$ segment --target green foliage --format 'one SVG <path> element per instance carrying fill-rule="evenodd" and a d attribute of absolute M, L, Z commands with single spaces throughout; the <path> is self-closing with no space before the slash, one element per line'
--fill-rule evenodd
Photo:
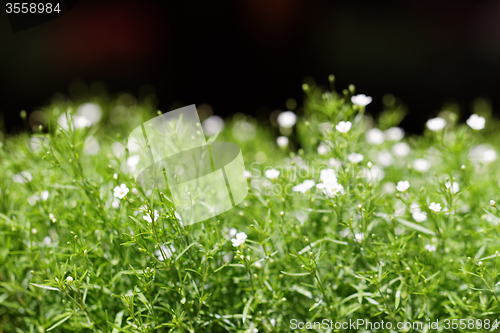
<path fill-rule="evenodd" d="M 272 128 L 240 114 L 228 120 L 217 140 L 236 142 L 242 149 L 250 176 L 248 197 L 240 206 L 209 220 L 184 227 L 167 192 L 143 193 L 131 176 L 126 162 L 134 153 L 118 148 L 133 128 L 156 115 L 150 103 L 124 95 L 112 100 L 101 95 L 88 98 L 103 109 L 102 120 L 91 126 L 77 126 L 76 109 L 81 103 L 59 98 L 43 110 L 47 124 L 43 129 L 7 138 L 0 149 L 0 312 L 0 332 L 257 332 L 289 332 L 291 321 L 351 320 L 422 321 L 451 318 L 497 319 L 499 311 L 499 268 L 500 215 L 491 199 L 497 198 L 499 173 L 490 150 L 472 150 L 480 155 L 468 156 L 473 147 L 484 142 L 498 143 L 497 122 L 485 110 L 486 128 L 478 132 L 458 122 L 455 113 L 442 113 L 448 124 L 444 129 L 402 139 L 412 149 L 405 154 L 406 145 L 396 148 L 390 139 L 375 145 L 366 142 L 374 121 L 365 114 L 365 107 L 352 104 L 354 86 L 339 93 L 305 85 L 306 102 L 296 127 L 281 130 L 291 137 L 289 146 L 279 149 Z M 405 114 L 403 106 L 393 96 L 386 96 L 378 127 L 385 131 L 397 126 Z M 307 179 L 319 183 L 325 169 L 331 169 L 342 188 L 336 194 L 313 187 L 301 192 L 291 188 Z M 129 191 L 122 199 L 114 198 L 114 189 L 124 183 Z M 353 127 L 344 134 L 334 128 L 341 121 L 350 121 Z M 432 165 L 426 172 L 414 165 L 417 158 L 423 158 Z M 267 179 L 263 172 L 271 167 L 281 172 L 277 178 Z M 235 231 L 248 235 L 243 243 L 234 247 Z M 402 192 L 395 189 L 396 182 L 407 180 L 411 186 Z M 428 208 L 433 201 L 443 207 L 438 213 Z M 348 156 L 354 152 L 364 156 L 358 163 Z"/>

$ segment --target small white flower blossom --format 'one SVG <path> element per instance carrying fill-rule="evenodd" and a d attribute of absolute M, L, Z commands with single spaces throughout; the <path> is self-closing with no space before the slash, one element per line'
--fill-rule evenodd
<path fill-rule="evenodd" d="M 425 172 L 429 170 L 431 166 L 430 162 L 428 160 L 421 158 L 419 158 L 413 161 L 413 167 L 416 171 L 421 172 Z"/>
<path fill-rule="evenodd" d="M 148 215 L 144 215 L 143 218 L 145 220 L 150 223 L 154 222 L 152 221 L 157 221 L 157 220 L 159 217 L 158 211 L 156 210 L 154 210 L 153 215 L 153 220 L 149 214 Z"/>
<path fill-rule="evenodd" d="M 426 250 L 430 252 L 432 252 L 436 251 L 437 247 L 436 245 L 432 244 L 426 244 L 424 248 Z"/>
<path fill-rule="evenodd" d="M 48 199 L 49 195 L 49 191 L 45 190 L 41 192 L 40 198 L 44 201 L 46 201 Z"/>
<path fill-rule="evenodd" d="M 383 150 L 378 154 L 377 158 L 377 162 L 383 167 L 387 167 L 393 164 L 394 163 L 394 159 L 390 152 L 387 150 Z"/>
<path fill-rule="evenodd" d="M 490 200 L 490 206 L 495 207 L 496 206 L 496 202 L 494 200 Z"/>
<path fill-rule="evenodd" d="M 380 129 L 376 128 L 372 128 L 367 132 L 365 136 L 368 143 L 374 145 L 379 145 L 383 143 L 385 139 L 384 138 L 384 134 Z"/>
<path fill-rule="evenodd" d="M 313 180 L 304 180 L 304 182 L 293 187 L 292 188 L 293 191 L 296 192 L 306 193 L 308 191 L 315 185 L 315 181 Z"/>
<path fill-rule="evenodd" d="M 70 276 L 69 275 L 66 279 L 66 283 L 69 284 L 70 284 L 75 280 Z"/>
<path fill-rule="evenodd" d="M 27 171 L 23 171 L 20 173 L 16 174 L 12 176 L 13 181 L 16 183 L 26 183 L 32 181 L 32 174 Z"/>
<path fill-rule="evenodd" d="M 364 233 L 360 232 L 362 233 L 355 233 L 354 237 L 355 236 L 356 243 L 357 242 L 361 242 L 364 238 Z"/>
<path fill-rule="evenodd" d="M 364 95 L 365 94 L 359 94 L 351 97 L 351 102 L 356 105 L 361 106 L 365 106 L 371 103 L 372 101 L 372 97 Z"/>
<path fill-rule="evenodd" d="M 238 233 L 237 233 L 235 238 L 231 239 L 232 245 L 235 247 L 237 247 L 243 244 L 247 238 L 247 237 L 246 233 L 242 232 Z"/>
<path fill-rule="evenodd" d="M 288 147 L 289 143 L 289 141 L 288 137 L 284 136 L 279 136 L 277 139 L 277 144 L 280 148 L 284 148 Z"/>
<path fill-rule="evenodd" d="M 251 178 L 252 175 L 250 171 L 246 170 L 244 170 L 243 175 L 246 179 Z"/>
<path fill-rule="evenodd" d="M 410 186 L 410 185 L 409 181 L 405 180 L 402 180 L 397 183 L 396 189 L 401 192 L 403 192 L 407 190 Z"/>
<path fill-rule="evenodd" d="M 114 198 L 111 205 L 112 205 L 113 208 L 117 209 L 119 208 L 120 200 L 118 198 Z"/>
<path fill-rule="evenodd" d="M 280 176 L 280 171 L 276 169 L 272 168 L 274 169 L 271 169 L 265 170 L 265 176 L 269 179 L 275 179 Z"/>
<path fill-rule="evenodd" d="M 202 124 L 203 131 L 205 135 L 210 136 L 214 135 L 220 132 L 221 132 L 224 127 L 224 121 L 221 117 L 214 115 L 213 115 L 203 121 Z"/>
<path fill-rule="evenodd" d="M 385 176 L 385 172 L 380 168 L 374 165 L 371 169 L 365 168 L 362 174 L 365 176 L 367 182 L 378 182 L 382 180 Z"/>
<path fill-rule="evenodd" d="M 293 127 L 296 123 L 297 122 L 297 118 L 296 114 L 290 111 L 286 111 L 279 114 L 277 119 L 279 126 L 285 128 L 289 128 Z"/>
<path fill-rule="evenodd" d="M 116 186 L 114 189 L 114 197 L 121 199 L 126 196 L 129 191 L 128 186 L 127 188 L 126 184 L 121 184 L 121 186 Z"/>
<path fill-rule="evenodd" d="M 399 141 L 403 138 L 405 133 L 403 129 L 399 127 L 392 127 L 388 129 L 387 129 L 384 134 L 385 134 L 385 138 L 390 141 Z"/>
<path fill-rule="evenodd" d="M 49 245 L 52 243 L 52 238 L 50 236 L 46 236 L 43 240 L 43 243 L 48 246 Z"/>
<path fill-rule="evenodd" d="M 459 190 L 459 184 L 457 182 L 453 182 L 453 186 L 450 181 L 449 181 L 445 183 L 445 187 L 450 191 L 450 193 L 454 194 L 458 192 Z"/>
<path fill-rule="evenodd" d="M 356 153 L 352 153 L 347 156 L 349 157 L 347 157 L 350 162 L 355 164 L 360 162 L 363 161 L 364 157 L 363 155 Z"/>
<path fill-rule="evenodd" d="M 397 156 L 403 157 L 407 156 L 410 152 L 410 147 L 407 143 L 403 142 L 399 142 L 394 145 L 392 149 L 393 153 Z"/>
<path fill-rule="evenodd" d="M 318 145 L 317 151 L 319 155 L 324 155 L 328 153 L 331 149 L 326 143 L 322 142 L 320 142 L 319 147 Z"/>
<path fill-rule="evenodd" d="M 339 184 L 336 182 L 330 182 L 328 183 L 321 183 L 316 185 L 317 189 L 322 189 L 327 198 L 331 198 L 336 197 L 339 193 L 343 193 L 343 186 Z"/>
<path fill-rule="evenodd" d="M 480 130 L 484 129 L 485 125 L 485 118 L 476 114 L 472 114 L 467 120 L 466 122 L 468 126 L 475 130 Z"/>
<path fill-rule="evenodd" d="M 440 204 L 441 203 L 437 203 L 433 202 L 429 205 L 429 209 L 435 212 L 440 212 L 442 208 Z"/>
<path fill-rule="evenodd" d="M 352 126 L 351 122 L 347 121 L 340 121 L 335 127 L 337 130 L 338 131 L 342 133 L 346 133 L 350 130 Z"/>
<path fill-rule="evenodd" d="M 231 228 L 230 230 L 229 228 L 228 235 L 229 233 L 229 238 L 230 238 L 234 237 L 237 233 L 237 229 L 235 228 Z"/>
<path fill-rule="evenodd" d="M 158 260 L 163 261 L 165 260 L 165 255 L 167 259 L 169 258 L 176 252 L 175 248 L 171 245 L 167 246 L 165 245 L 161 245 L 159 249 L 155 251 L 155 255 L 157 256 Z"/>
<path fill-rule="evenodd" d="M 479 144 L 471 149 L 468 155 L 470 160 L 477 162 L 483 163 L 485 164 L 490 163 L 496 160 L 497 158 L 497 154 L 495 150 L 488 144 Z"/>
<path fill-rule="evenodd" d="M 327 168 L 329 169 L 325 169 L 321 170 L 320 175 L 320 181 L 324 183 L 337 183 L 337 179 L 335 171 L 333 169 Z"/>
<path fill-rule="evenodd" d="M 412 217 L 416 222 L 420 222 L 419 223 L 424 221 L 427 220 L 427 215 L 426 213 L 419 210 L 416 210 L 412 212 Z"/>
<path fill-rule="evenodd" d="M 427 127 L 432 131 L 439 131 L 443 129 L 446 125 L 446 120 L 440 117 L 436 117 L 436 118 L 429 119 L 426 124 Z"/>

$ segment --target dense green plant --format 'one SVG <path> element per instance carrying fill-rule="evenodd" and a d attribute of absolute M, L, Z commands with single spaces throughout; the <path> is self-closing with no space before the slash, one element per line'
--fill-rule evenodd
<path fill-rule="evenodd" d="M 296 125 L 292 114 L 280 120 L 283 137 L 277 146 L 273 128 L 239 114 L 228 120 L 217 140 L 232 141 L 241 146 L 249 175 L 249 195 L 241 205 L 215 218 L 184 227 L 167 193 L 141 191 L 128 171 L 134 154 L 120 146 L 132 129 L 156 115 L 149 100 L 136 100 L 128 94 L 111 100 L 101 95 L 87 97 L 90 107 L 102 109 L 102 119 L 85 119 L 80 100 L 56 99 L 42 111 L 45 125 L 5 139 L 0 149 L 0 296 L 0 332 L 226 332 L 290 332 L 291 321 L 312 322 L 326 319 L 341 322 L 359 319 L 396 322 L 424 322 L 457 318 L 495 321 L 500 312 L 499 285 L 500 215 L 493 200 L 498 196 L 500 172 L 495 163 L 499 124 L 491 117 L 486 102 L 476 103 L 477 110 L 487 121 L 483 130 L 481 117 L 471 118 L 469 125 L 458 123 L 458 115 L 451 106 L 430 122 L 422 135 L 403 138 L 403 130 L 396 128 L 406 113 L 394 96 L 384 96 L 385 109 L 375 123 L 365 112 L 367 99 L 354 98 L 354 87 L 336 93 L 330 76 L 331 89 L 326 92 L 312 85 L 303 85 L 306 101 Z M 493 326 L 475 331 L 494 331 Z"/>

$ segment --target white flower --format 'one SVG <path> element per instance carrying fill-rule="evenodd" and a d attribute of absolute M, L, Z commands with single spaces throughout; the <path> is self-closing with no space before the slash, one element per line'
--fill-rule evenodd
<path fill-rule="evenodd" d="M 237 247 L 244 243 L 247 238 L 247 237 L 246 233 L 242 232 L 238 233 L 237 233 L 235 238 L 231 239 L 232 245 L 235 247 Z"/>
<path fill-rule="evenodd" d="M 45 190 L 41 192 L 40 198 L 44 201 L 46 201 L 47 200 L 49 196 L 49 192 L 46 190 Z"/>
<path fill-rule="evenodd" d="M 384 135 L 382 131 L 380 129 L 376 128 L 372 128 L 367 132 L 365 136 L 368 143 L 374 145 L 379 145 L 383 143 L 384 141 Z"/>
<path fill-rule="evenodd" d="M 202 127 L 205 135 L 210 136 L 214 135 L 220 132 L 224 127 L 224 121 L 221 117 L 217 116 L 214 115 L 206 119 L 202 122 Z"/>
<path fill-rule="evenodd" d="M 396 189 L 401 192 L 403 192 L 407 190 L 410 186 L 410 185 L 409 181 L 405 180 L 402 180 L 397 183 Z"/>
<path fill-rule="evenodd" d="M 37 234 L 37 229 L 36 228 L 32 228 L 31 232 L 34 234 Z"/>
<path fill-rule="evenodd" d="M 76 112 L 77 116 L 84 118 L 89 124 L 89 126 L 95 124 L 99 122 L 102 116 L 102 111 L 99 105 L 98 105 L 94 103 L 84 103 L 79 106 Z"/>
<path fill-rule="evenodd" d="M 490 204 L 493 208 L 494 207 L 496 206 L 496 202 L 494 200 L 490 200 Z"/>
<path fill-rule="evenodd" d="M 265 176 L 270 179 L 274 179 L 280 176 L 280 171 L 276 169 L 272 168 L 274 169 L 271 169 L 265 170 Z"/>
<path fill-rule="evenodd" d="M 152 223 L 152 222 L 157 220 L 159 217 L 158 211 L 156 210 L 154 210 L 153 217 L 153 221 L 150 215 L 148 214 L 149 215 L 145 215 L 144 214 L 143 219 L 150 223 Z"/>
<path fill-rule="evenodd" d="M 319 147 L 318 145 L 317 151 L 319 155 L 324 155 L 328 153 L 331 149 L 326 143 L 322 142 L 320 142 Z"/>
<path fill-rule="evenodd" d="M 485 118 L 476 114 L 472 114 L 467 120 L 466 122 L 468 126 L 475 130 L 480 130 L 484 129 L 485 125 Z"/>
<path fill-rule="evenodd" d="M 453 182 L 453 186 L 450 181 L 449 181 L 445 183 L 445 185 L 446 189 L 450 190 L 450 193 L 454 194 L 458 192 L 459 190 L 459 184 L 457 182 Z"/>
<path fill-rule="evenodd" d="M 39 200 L 39 197 L 37 195 L 33 195 L 27 198 L 28 203 L 32 206 L 35 206 L 37 201 Z"/>
<path fill-rule="evenodd" d="M 426 244 L 424 248 L 426 250 L 430 252 L 432 252 L 436 251 L 437 247 L 436 245 Z"/>
<path fill-rule="evenodd" d="M 399 127 L 391 127 L 385 131 L 385 138 L 390 141 L 397 141 L 401 140 L 404 136 L 405 133 L 403 129 Z"/>
<path fill-rule="evenodd" d="M 392 182 L 388 182 L 384 184 L 382 189 L 384 190 L 382 191 L 388 194 L 394 194 L 396 190 L 396 184 L 395 184 Z"/>
<path fill-rule="evenodd" d="M 321 183 L 316 185 L 317 189 L 322 189 L 324 194 L 329 198 L 336 197 L 339 193 L 343 193 L 343 186 L 339 184 L 336 182 L 329 182 L 327 183 Z"/>
<path fill-rule="evenodd" d="M 66 279 L 66 283 L 69 284 L 70 284 L 75 280 L 70 276 L 69 275 Z"/>
<path fill-rule="evenodd" d="M 389 151 L 385 150 L 384 150 L 380 152 L 377 157 L 377 162 L 381 164 L 383 168 L 384 167 L 387 167 L 393 164 L 394 160 L 394 159 Z"/>
<path fill-rule="evenodd" d="M 114 198 L 111 205 L 112 205 L 113 208 L 118 209 L 119 207 L 120 200 L 118 198 Z"/>
<path fill-rule="evenodd" d="M 441 203 L 437 203 L 433 202 L 429 205 L 429 209 L 435 212 L 440 212 L 442 208 L 440 204 Z"/>
<path fill-rule="evenodd" d="M 421 158 L 419 158 L 413 161 L 413 167 L 416 171 L 421 172 L 425 172 L 429 170 L 430 166 L 431 166 L 429 161 L 425 159 Z"/>
<path fill-rule="evenodd" d="M 365 106 L 371 103 L 372 101 L 372 97 L 364 95 L 365 94 L 359 94 L 351 97 L 351 102 L 356 105 L 363 106 Z"/>
<path fill-rule="evenodd" d="M 114 189 L 114 197 L 121 199 L 126 196 L 126 195 L 129 191 L 128 187 L 124 184 L 121 184 L 121 186 L 116 186 Z"/>
<path fill-rule="evenodd" d="M 33 179 L 31 173 L 30 173 L 27 171 L 22 171 L 21 173 L 13 175 L 12 178 L 15 183 L 26 183 L 32 180 Z"/>
<path fill-rule="evenodd" d="M 50 245 L 52 242 L 52 240 L 50 236 L 46 236 L 43 240 L 43 243 L 46 245 Z"/>
<path fill-rule="evenodd" d="M 304 182 L 293 187 L 292 188 L 293 191 L 296 192 L 306 193 L 309 190 L 315 185 L 315 181 L 313 180 L 304 180 Z"/>
<path fill-rule="evenodd" d="M 293 112 L 289 111 L 286 111 L 279 114 L 277 120 L 280 127 L 286 128 L 290 128 L 294 126 L 296 124 L 297 120 L 297 116 Z"/>
<path fill-rule="evenodd" d="M 370 169 L 366 168 L 367 169 L 364 169 L 363 173 L 365 177 L 368 182 L 378 182 L 382 180 L 385 176 L 385 172 L 380 168 L 376 166 L 374 166 Z"/>
<path fill-rule="evenodd" d="M 335 168 L 339 168 L 341 166 L 341 162 L 340 161 L 335 159 L 336 158 L 330 158 L 328 162 L 328 166 L 335 167 Z M 500 185 L 500 179 L 499 181 L 499 187 Z"/>
<path fill-rule="evenodd" d="M 49 219 L 52 220 L 56 219 L 55 218 L 54 214 L 50 213 L 49 215 Z"/>
<path fill-rule="evenodd" d="M 352 126 L 351 122 L 347 121 L 340 121 L 335 127 L 338 131 L 342 133 L 346 133 L 350 130 Z"/>
<path fill-rule="evenodd" d="M 415 221 L 420 223 L 426 220 L 427 220 L 427 215 L 426 213 L 419 210 L 416 210 L 412 212 L 412 216 Z"/>
<path fill-rule="evenodd" d="M 364 233 L 360 232 L 362 233 L 355 233 L 354 237 L 355 236 L 356 243 L 357 242 L 361 242 L 364 238 Z"/>
<path fill-rule="evenodd" d="M 392 149 L 393 153 L 398 156 L 403 157 L 407 156 L 410 152 L 410 147 L 407 143 L 403 142 L 399 142 L 394 145 Z"/>
<path fill-rule="evenodd" d="M 168 246 L 162 245 L 161 244 L 160 249 L 159 249 L 155 251 L 155 254 L 158 258 L 159 259 L 157 260 L 164 261 L 165 257 L 164 256 L 165 254 L 166 258 L 170 258 L 175 251 L 175 248 L 171 245 Z"/>
<path fill-rule="evenodd" d="M 229 237 L 230 238 L 234 237 L 237 233 L 237 229 L 236 228 L 232 228 L 228 231 Z"/>
<path fill-rule="evenodd" d="M 133 155 L 127 158 L 127 165 L 133 173 L 135 170 L 140 161 L 140 156 L 138 155 Z"/>
<path fill-rule="evenodd" d="M 361 162 L 364 158 L 364 156 L 360 154 L 356 153 L 352 153 L 348 155 L 348 160 L 352 163 L 357 163 Z"/>
<path fill-rule="evenodd" d="M 244 170 L 243 175 L 246 179 L 251 178 L 252 175 L 250 171 L 246 170 Z"/>
<path fill-rule="evenodd" d="M 497 158 L 497 154 L 495 150 L 488 144 L 481 144 L 476 146 L 471 149 L 468 155 L 470 160 L 476 161 L 482 163 L 489 163 L 495 161 Z"/>
<path fill-rule="evenodd" d="M 288 137 L 284 136 L 279 136 L 277 139 L 277 145 L 281 148 L 285 148 L 289 145 L 289 141 Z"/>
<path fill-rule="evenodd" d="M 426 124 L 427 127 L 432 131 L 438 131 L 442 130 L 445 126 L 446 124 L 446 120 L 440 117 L 436 117 L 436 118 L 429 119 Z"/>
<path fill-rule="evenodd" d="M 324 183 L 337 183 L 337 178 L 334 170 L 329 168 L 327 169 L 325 169 L 321 170 L 320 175 L 320 181 Z"/>

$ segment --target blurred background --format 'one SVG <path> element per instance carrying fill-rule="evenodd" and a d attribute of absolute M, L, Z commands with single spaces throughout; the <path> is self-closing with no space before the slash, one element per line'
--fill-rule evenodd
<path fill-rule="evenodd" d="M 374 115 L 382 109 L 382 95 L 390 93 L 403 100 L 409 112 L 402 124 L 406 131 L 417 133 L 423 130 L 426 119 L 437 114 L 446 103 L 456 103 L 464 116 L 468 115 L 475 98 L 486 97 L 494 110 L 500 103 L 500 1 L 474 1 L 412 0 L 401 2 L 387 1 L 264 0 L 214 1 L 191 0 L 181 1 L 140 0 L 100 1 L 80 0 L 65 8 L 65 14 L 46 22 L 14 32 L 9 18 L 2 9 L 0 16 L 0 109 L 7 131 L 14 133 L 22 128 L 19 112 L 24 109 L 29 113 L 48 103 L 54 92 L 72 95 L 71 91 L 100 80 L 111 93 L 126 91 L 138 96 L 155 92 L 159 110 L 167 111 L 184 104 L 209 104 L 217 116 L 226 116 L 240 112 L 253 115 L 265 123 L 274 109 L 286 110 L 286 100 L 293 97 L 300 106 L 303 98 L 301 86 L 304 81 L 314 78 L 317 84 L 327 86 L 329 74 L 335 74 L 337 90 L 354 83 L 358 92 L 372 96 L 374 101 L 366 110 Z"/>

